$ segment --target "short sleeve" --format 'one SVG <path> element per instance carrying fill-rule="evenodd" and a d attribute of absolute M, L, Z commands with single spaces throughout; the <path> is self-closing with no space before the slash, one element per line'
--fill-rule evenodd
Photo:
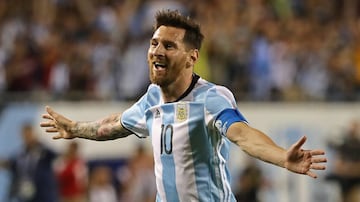
<path fill-rule="evenodd" d="M 149 133 L 146 120 L 146 111 L 152 106 L 157 105 L 160 101 L 160 95 L 161 95 L 159 87 L 155 85 L 150 85 L 146 93 L 133 105 L 128 109 L 123 112 L 120 120 L 123 127 L 134 133 L 136 135 L 141 138 L 149 136 Z"/>
<path fill-rule="evenodd" d="M 216 130 L 218 130 L 221 134 L 225 136 L 227 129 L 235 122 L 247 122 L 244 116 L 240 112 L 237 107 L 236 101 L 231 91 L 225 87 L 221 86 L 215 86 L 209 89 L 206 97 L 205 106 L 206 110 L 208 114 L 209 118 L 208 117 L 209 124 L 213 124 Z"/>
<path fill-rule="evenodd" d="M 145 107 L 144 109 L 146 98 L 145 100 L 146 95 L 145 95 L 140 99 L 133 105 L 122 113 L 121 120 L 120 120 L 122 125 L 127 129 L 132 132 L 139 137 L 144 137 L 148 136 L 148 132 L 147 130 L 145 116 Z"/>

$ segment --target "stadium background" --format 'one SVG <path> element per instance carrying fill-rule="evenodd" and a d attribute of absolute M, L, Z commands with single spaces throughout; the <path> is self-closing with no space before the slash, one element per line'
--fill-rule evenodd
<path fill-rule="evenodd" d="M 192 16 L 200 22 L 206 36 L 199 63 L 196 67 L 196 73 L 213 82 L 224 85 L 231 89 L 239 102 L 239 107 L 251 124 L 268 133 L 280 145 L 286 147 L 304 134 L 310 137 L 306 147 L 326 148 L 329 140 L 338 138 L 352 120 L 359 119 L 360 79 L 360 44 L 359 3 L 355 0 L 226 0 L 197 1 L 183 0 L 32 0 L 5 0 L 0 2 L 0 140 L 0 157 L 5 158 L 17 152 L 21 147 L 19 125 L 27 121 L 37 125 L 46 104 L 74 119 L 87 120 L 91 117 L 95 119 L 114 112 L 122 111 L 143 93 L 148 83 L 146 57 L 153 16 L 156 11 L 164 8 L 177 9 Z M 301 202 L 337 201 L 340 187 L 324 179 L 331 170 L 332 151 L 327 154 L 329 161 L 328 169 L 316 180 L 294 175 L 269 165 L 258 162 L 272 185 L 262 192 L 263 201 L 291 201 L 296 198 Z M 90 161 L 128 158 L 139 140 L 132 137 L 127 139 L 98 143 L 83 140 L 82 154 Z M 230 165 L 233 176 L 237 175 L 246 161 L 244 155 L 238 148 L 233 148 Z M 0 201 L 4 201 L 10 178 L 6 171 L 0 169 Z M 64 147 L 64 141 L 54 141 L 37 126 L 39 138 L 59 151 Z"/>

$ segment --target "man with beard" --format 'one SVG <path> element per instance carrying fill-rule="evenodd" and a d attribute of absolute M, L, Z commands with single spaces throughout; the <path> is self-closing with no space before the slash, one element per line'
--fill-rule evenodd
<path fill-rule="evenodd" d="M 198 24 L 188 17 L 183 16 L 178 11 L 159 11 L 156 16 L 155 31 L 150 41 L 150 46 L 148 50 L 148 60 L 151 83 L 146 93 L 131 107 L 122 113 L 113 114 L 101 120 L 90 122 L 81 122 L 70 120 L 55 111 L 50 107 L 46 107 L 47 114 L 42 115 L 45 120 L 39 125 L 46 128 L 46 132 L 58 134 L 52 138 L 59 139 L 85 138 L 95 140 L 110 140 L 124 137 L 134 134 L 140 137 L 151 137 L 152 142 L 155 167 L 156 184 L 158 193 L 156 201 L 236 201 L 230 186 L 230 177 L 227 164 L 230 141 L 237 145 L 248 154 L 259 159 L 287 169 L 293 172 L 316 178 L 318 176 L 311 170 L 324 170 L 325 166 L 320 163 L 326 162 L 323 150 L 304 150 L 300 147 L 306 142 L 306 136 L 300 139 L 288 149 L 284 149 L 275 144 L 267 135 L 249 125 L 244 117 L 239 111 L 233 95 L 227 88 L 211 83 L 201 78 L 192 71 L 199 57 L 199 51 L 203 38 Z"/>

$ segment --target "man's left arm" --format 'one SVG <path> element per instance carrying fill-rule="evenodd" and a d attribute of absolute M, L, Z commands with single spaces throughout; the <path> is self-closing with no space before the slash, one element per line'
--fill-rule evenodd
<path fill-rule="evenodd" d="M 234 122 L 228 129 L 226 133 L 227 138 L 231 141 L 237 145 L 244 151 L 248 154 L 256 158 L 261 160 L 287 169 L 293 172 L 310 176 L 311 177 L 315 178 L 318 176 L 310 170 L 325 170 L 325 165 L 321 164 L 328 160 L 323 156 L 326 153 L 322 150 L 305 150 L 301 148 L 306 140 L 305 136 L 300 139 L 289 148 L 287 150 L 279 146 L 270 138 L 262 132 L 250 126 L 244 122 Z"/>

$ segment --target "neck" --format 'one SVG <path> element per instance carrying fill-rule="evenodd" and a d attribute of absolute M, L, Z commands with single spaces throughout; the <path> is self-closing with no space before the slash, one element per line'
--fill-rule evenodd
<path fill-rule="evenodd" d="M 192 74 L 188 76 L 185 79 L 176 81 L 170 85 L 165 87 L 161 87 L 162 95 L 165 103 L 172 102 L 173 102 L 179 99 L 186 91 L 190 86 L 192 82 L 193 78 L 193 76 Z"/>

